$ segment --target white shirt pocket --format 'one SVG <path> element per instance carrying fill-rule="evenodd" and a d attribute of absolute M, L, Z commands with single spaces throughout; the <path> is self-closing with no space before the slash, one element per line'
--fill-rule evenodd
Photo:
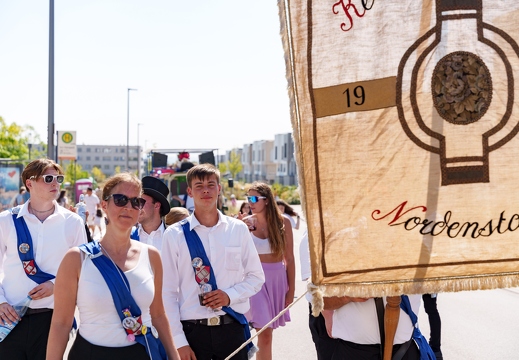
<path fill-rule="evenodd" d="M 226 247 L 225 250 L 225 269 L 231 271 L 237 271 L 240 269 L 241 261 L 241 248 L 239 247 Z"/>

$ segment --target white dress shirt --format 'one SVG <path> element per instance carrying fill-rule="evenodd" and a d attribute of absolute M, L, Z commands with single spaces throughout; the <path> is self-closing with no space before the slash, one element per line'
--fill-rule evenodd
<path fill-rule="evenodd" d="M 338 338 L 358 344 L 381 344 L 379 325 L 375 303 L 374 299 L 370 299 L 365 302 L 351 302 L 334 311 L 333 318 L 332 333 L 332 337 Z M 410 318 L 404 310 L 400 309 L 400 315 L 397 329 L 394 340 L 394 344 L 401 344 L 411 339 L 414 328 Z M 421 295 L 408 295 L 413 312 L 418 315 L 421 299 Z M 387 300 L 384 298 L 384 306 Z"/>
<path fill-rule="evenodd" d="M 33 244 L 33 252 L 36 264 L 44 272 L 55 275 L 66 252 L 71 248 L 87 242 L 86 233 L 83 221 L 78 215 L 60 206 L 54 201 L 55 211 L 43 222 L 28 211 L 30 200 L 20 208 L 18 217 L 23 217 L 29 230 Z M 10 210 L 0 213 L 0 268 L 3 268 L 4 276 L 0 285 L 0 303 L 7 302 L 12 305 L 17 303 L 26 297 L 31 290 L 38 285 L 26 275 L 18 253 L 17 234 Z M 45 298 L 31 301 L 30 308 L 54 308 L 54 295 Z"/>
<path fill-rule="evenodd" d="M 237 312 L 242 314 L 249 310 L 249 298 L 260 290 L 264 282 L 264 275 L 260 261 L 247 226 L 244 222 L 224 215 L 219 212 L 219 219 L 216 225 L 209 228 L 200 224 L 194 214 L 188 217 L 190 229 L 194 229 L 200 238 L 215 275 L 218 288 L 226 292 L 230 299 L 230 307 Z M 195 279 L 195 274 L 192 264 L 192 259 L 180 223 L 176 223 L 164 231 L 162 253 L 164 272 L 163 299 L 167 315 L 171 324 L 175 346 L 180 347 L 188 345 L 185 335 L 182 328 L 181 320 L 197 319 L 207 319 L 215 315 L 212 309 L 200 305 L 198 297 L 199 287 Z M 216 311 L 216 315 L 224 315 L 225 311 Z"/>
<path fill-rule="evenodd" d="M 138 229 L 139 241 L 140 241 L 146 244 L 156 247 L 160 252 L 162 248 L 162 240 L 165 229 L 166 229 L 163 222 L 161 222 L 160 226 L 149 234 L 143 229 L 142 225 L 138 224 Z"/>

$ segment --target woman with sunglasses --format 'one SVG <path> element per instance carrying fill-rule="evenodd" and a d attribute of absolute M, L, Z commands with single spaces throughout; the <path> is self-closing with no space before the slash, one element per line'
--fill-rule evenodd
<path fill-rule="evenodd" d="M 293 301 L 295 288 L 295 266 L 293 248 L 293 235 L 290 221 L 282 215 L 278 208 L 270 187 L 263 183 L 256 182 L 249 188 L 247 199 L 253 215 L 243 219 L 249 226 L 254 243 L 258 252 L 265 275 L 265 282 L 260 291 L 250 299 L 251 307 L 247 317 L 257 331 L 268 323 Z M 272 346 L 273 330 L 291 320 L 288 310 L 257 337 L 259 350 L 255 358 L 259 360 L 272 360 Z"/>
<path fill-rule="evenodd" d="M 78 215 L 58 205 L 56 199 L 64 179 L 62 168 L 50 159 L 38 159 L 29 163 L 22 172 L 22 182 L 31 196 L 27 202 L 0 214 L 0 268 L 3 272 L 3 278 L 0 284 L 0 325 L 18 323 L 0 344 L 0 359 L 26 359 L 45 360 L 47 341 L 54 307 L 54 279 L 61 261 L 69 249 L 87 242 L 82 220 Z M 28 297 L 29 295 L 32 299 L 22 321 L 13 306 Z"/>
<path fill-rule="evenodd" d="M 66 255 L 58 271 L 55 295 L 56 311 L 52 320 L 47 356 L 47 360 L 62 360 L 68 340 L 68 334 L 73 322 L 75 306 L 78 306 L 80 327 L 68 356 L 69 360 L 104 359 L 146 360 L 150 358 L 147 347 L 137 340 L 137 336 L 151 332 L 154 336 L 158 335 L 163 344 L 169 359 L 180 359 L 174 346 L 171 331 L 162 300 L 162 264 L 158 250 L 152 246 L 130 239 L 130 233 L 145 202 L 142 198 L 142 183 L 134 174 L 120 173 L 108 179 L 103 189 L 101 206 L 106 216 L 106 232 L 97 246 L 105 264 L 109 264 L 113 276 L 105 280 L 106 273 L 99 269 L 95 257 L 88 256 L 79 248 L 71 249 Z M 136 314 L 135 309 L 116 309 L 117 300 L 112 295 L 113 286 L 109 284 L 119 282 L 125 280 L 124 285 L 130 292 L 141 314 Z M 120 312 L 129 314 L 121 321 Z"/>

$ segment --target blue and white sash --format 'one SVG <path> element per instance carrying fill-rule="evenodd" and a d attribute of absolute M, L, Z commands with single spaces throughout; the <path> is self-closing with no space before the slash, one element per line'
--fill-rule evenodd
<path fill-rule="evenodd" d="M 134 340 L 144 346 L 151 360 L 166 360 L 167 358 L 165 350 L 154 328 L 148 329 L 141 321 L 141 311 L 131 294 L 130 285 L 123 271 L 118 268 L 115 264 L 102 253 L 99 242 L 94 241 L 90 243 L 79 246 L 79 249 L 89 256 L 92 261 L 102 275 L 112 295 L 117 312 L 126 331 L 130 340 Z"/>
<path fill-rule="evenodd" d="M 427 341 L 419 329 L 417 325 L 417 321 L 418 319 L 416 315 L 412 310 L 411 305 L 409 299 L 407 295 L 402 295 L 401 298 L 400 308 L 408 314 L 411 319 L 414 328 L 412 337 L 418 346 L 420 351 L 420 360 L 437 360 L 434 353 Z"/>
<path fill-rule="evenodd" d="M 183 230 L 192 260 L 198 257 L 198 258 L 202 259 L 203 264 L 208 266 L 210 269 L 210 277 L 208 283 L 211 284 L 213 290 L 217 289 L 216 281 L 213 269 L 207 256 L 201 240 L 195 231 L 189 229 L 189 223 L 186 218 L 180 222 Z M 244 329 L 245 340 L 249 340 L 251 336 L 248 322 L 244 314 L 239 313 L 227 306 L 223 306 L 222 310 L 232 317 L 241 324 L 243 325 Z M 251 341 L 246 347 L 248 354 L 254 347 L 254 345 Z M 196 277 L 196 269 L 194 267 L 195 275 Z"/>
<path fill-rule="evenodd" d="M 12 215 L 17 235 L 17 239 L 18 253 L 25 272 L 28 277 L 36 283 L 41 284 L 47 281 L 54 279 L 54 275 L 45 272 L 40 269 L 36 263 L 34 257 L 32 237 L 31 236 L 26 223 L 23 217 L 17 217 L 21 207 L 21 205 L 12 209 L 11 210 Z"/>

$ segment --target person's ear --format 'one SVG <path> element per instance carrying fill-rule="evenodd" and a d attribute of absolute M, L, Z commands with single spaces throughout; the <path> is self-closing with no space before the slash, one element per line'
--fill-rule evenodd
<path fill-rule="evenodd" d="M 187 190 L 186 188 L 188 196 L 192 198 L 193 197 L 192 193 L 192 189 L 189 187 L 187 187 Z"/>

